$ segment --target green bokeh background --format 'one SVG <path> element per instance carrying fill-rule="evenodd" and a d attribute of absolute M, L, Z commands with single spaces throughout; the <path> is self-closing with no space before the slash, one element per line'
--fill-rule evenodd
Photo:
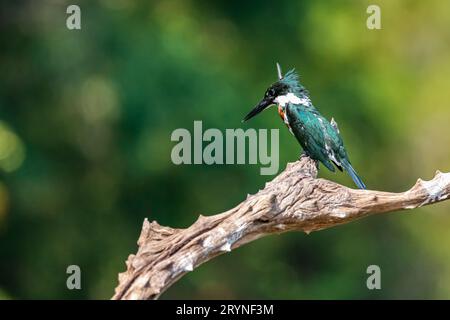
<path fill-rule="evenodd" d="M 402 191 L 413 185 L 418 177 L 430 180 L 436 169 L 450 172 L 450 1 L 258 1 L 107 0 L 101 1 L 3 1 L 0 16 L 0 298 L 21 298 L 106 299 L 112 296 L 118 273 L 124 271 L 126 256 L 136 251 L 136 241 L 145 217 L 173 227 L 188 227 L 201 213 L 207 215 L 223 212 L 258 190 L 272 177 L 259 175 L 260 165 L 175 165 L 170 161 L 172 131 L 178 128 L 193 129 L 193 120 L 202 120 L 204 128 L 280 128 L 280 170 L 299 156 L 299 147 L 272 108 L 244 126 L 240 121 L 276 78 L 275 62 L 279 61 L 285 69 L 296 67 L 315 104 L 327 118 L 336 118 L 354 165 L 371 189 Z M 181 279 L 162 298 L 360 299 L 401 298 L 450 298 L 450 204 L 442 203 L 405 213 L 376 216 L 309 235 L 294 233 L 266 237 L 213 260 Z M 77 3 L 82 9 L 82 30 L 72 32 L 66 28 L 66 6 Z M 82 291 L 66 289 L 66 268 L 73 263 L 82 267 Z M 366 289 L 366 268 L 373 263 L 382 267 L 382 291 Z M 366 8 L 373 3 L 381 7 L 382 30 L 368 30 Z M 331 174 L 322 169 L 320 175 L 347 185 L 353 184 L 345 174 Z"/>

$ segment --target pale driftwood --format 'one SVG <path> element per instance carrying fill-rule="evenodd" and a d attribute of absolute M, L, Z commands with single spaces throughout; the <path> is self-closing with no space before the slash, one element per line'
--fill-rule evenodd
<path fill-rule="evenodd" d="M 302 157 L 298 162 L 288 164 L 287 168 L 255 195 L 248 196 L 246 200 L 227 212 L 211 216 L 200 216 L 196 222 L 187 229 L 177 229 L 161 226 L 155 221 L 151 223 L 145 220 L 138 242 L 139 248 L 136 255 L 130 255 L 126 261 L 127 271 L 119 275 L 119 283 L 112 299 L 156 299 L 171 285 L 188 272 L 214 257 L 266 235 L 296 230 L 308 233 L 348 222 L 372 214 L 413 208 L 448 199 L 450 192 L 450 173 L 441 173 L 437 171 L 435 177 L 429 181 L 419 180 L 409 191 L 398 193 L 351 189 L 328 180 L 317 179 L 317 168 L 315 162 L 307 157 Z"/>

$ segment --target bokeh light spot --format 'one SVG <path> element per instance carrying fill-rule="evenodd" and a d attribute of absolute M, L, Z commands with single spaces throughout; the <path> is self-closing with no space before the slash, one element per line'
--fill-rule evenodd
<path fill-rule="evenodd" d="M 25 157 L 25 150 L 24 145 L 19 137 L 4 123 L 0 122 L 0 169 L 1 169 L 7 172 L 11 172 L 19 168 L 23 162 Z"/>

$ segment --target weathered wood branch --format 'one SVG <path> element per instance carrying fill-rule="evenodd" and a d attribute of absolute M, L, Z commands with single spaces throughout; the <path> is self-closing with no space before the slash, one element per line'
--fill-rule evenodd
<path fill-rule="evenodd" d="M 155 221 L 150 223 L 145 219 L 138 243 L 139 248 L 136 255 L 130 255 L 126 263 L 127 271 L 119 275 L 119 283 L 112 299 L 156 299 L 171 285 L 184 275 L 205 262 L 223 253 L 228 252 L 244 244 L 266 235 L 296 230 L 308 233 L 348 222 L 372 214 L 407 209 L 411 209 L 448 199 L 450 192 L 450 173 L 441 173 L 437 171 L 435 177 L 429 181 L 419 180 L 409 191 L 398 193 L 351 189 L 328 180 L 317 179 L 317 168 L 315 162 L 307 157 L 302 157 L 298 162 L 288 164 L 287 168 L 256 194 L 251 196 L 231 210 L 212 216 L 200 216 L 194 224 L 185 229 L 177 229 L 161 226 Z"/>

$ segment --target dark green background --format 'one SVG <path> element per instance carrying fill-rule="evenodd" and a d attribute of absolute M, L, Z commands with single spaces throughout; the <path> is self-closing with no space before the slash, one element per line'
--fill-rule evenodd
<path fill-rule="evenodd" d="M 144 217 L 172 227 L 187 227 L 201 214 L 209 215 L 228 210 L 273 177 L 259 175 L 260 165 L 175 166 L 170 160 L 172 130 L 180 127 L 192 130 L 194 120 L 202 120 L 205 128 L 280 128 L 280 169 L 298 157 L 300 148 L 272 108 L 245 126 L 240 121 L 276 78 L 275 61 L 279 61 L 285 69 L 296 67 L 315 104 L 327 118 L 337 119 L 353 164 L 371 190 L 403 191 L 413 185 L 418 177 L 430 180 L 436 169 L 450 171 L 450 2 L 441 1 L 180 1 L 107 0 L 101 1 L 19 1 L 1 2 L 0 25 L 0 298 L 110 298 L 128 254 L 136 252 L 136 243 Z M 292 233 L 264 238 L 207 263 L 178 281 L 162 298 L 297 298 L 450 298 L 450 206 L 446 202 L 402 214 L 381 215 L 313 234 Z M 77 3 L 82 9 L 82 30 L 72 32 L 66 28 L 66 5 Z M 373 263 L 382 267 L 382 290 L 369 291 L 366 287 L 366 268 Z M 82 270 L 82 290 L 66 290 L 66 266 L 77 263 Z M 382 30 L 366 29 L 367 5 L 376 3 L 382 8 Z M 322 169 L 319 175 L 353 187 L 351 180 L 345 174 L 332 174 Z"/>

